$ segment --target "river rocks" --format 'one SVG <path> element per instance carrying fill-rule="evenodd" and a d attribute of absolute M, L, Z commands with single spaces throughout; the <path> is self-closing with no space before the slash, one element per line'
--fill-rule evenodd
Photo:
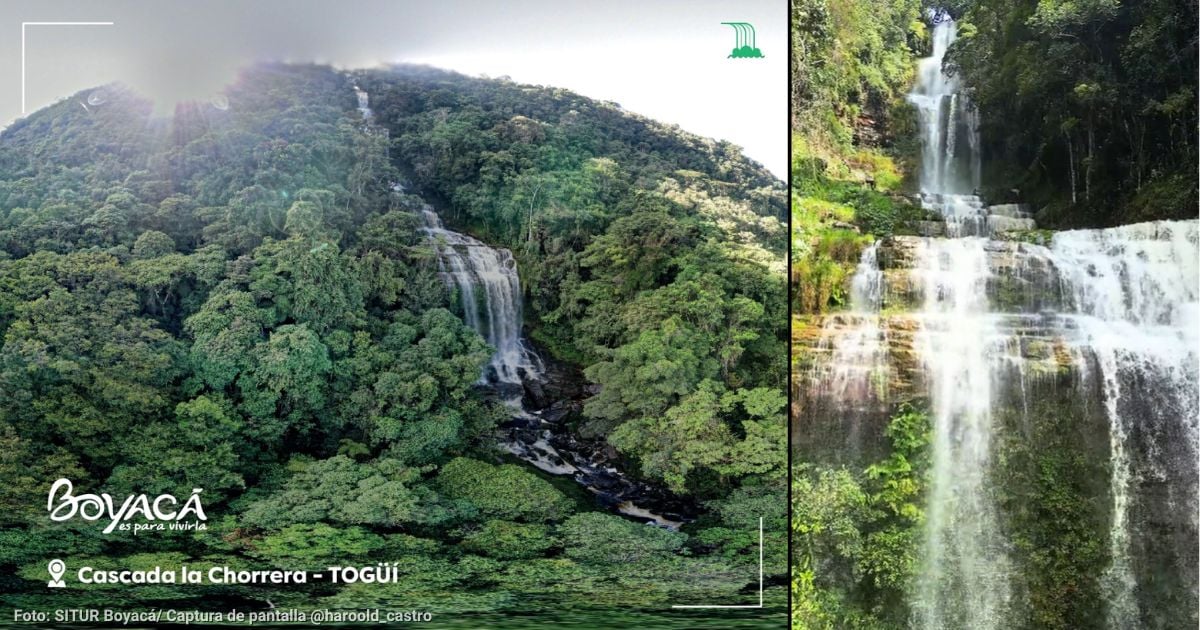
<path fill-rule="evenodd" d="M 543 358 L 540 376 L 524 375 L 521 385 L 498 382 L 486 386 L 495 398 L 505 401 L 515 411 L 500 430 L 500 443 L 510 453 L 549 474 L 569 476 L 595 496 L 600 505 L 635 519 L 674 529 L 696 518 L 700 511 L 696 504 L 624 472 L 632 464 L 605 441 L 580 437 L 575 426 L 587 398 L 599 392 L 599 386 L 588 383 L 578 369 L 550 358 Z M 550 357 L 543 349 L 539 354 L 543 357 Z"/>
<path fill-rule="evenodd" d="M 559 401 L 571 401 L 580 400 L 598 393 L 598 386 L 589 383 L 578 368 L 554 359 L 547 349 L 527 341 L 541 358 L 542 369 L 535 386 L 526 386 L 527 393 L 535 394 L 529 397 L 533 399 L 527 406 L 532 409 L 541 409 L 549 407 Z"/>
<path fill-rule="evenodd" d="M 540 407 L 544 407 L 550 403 L 539 379 L 522 376 L 521 383 L 525 399 L 531 403 L 530 406 L 535 408 Z"/>
<path fill-rule="evenodd" d="M 545 423 L 558 424 L 573 413 L 581 409 L 581 404 L 564 401 L 557 401 L 540 412 L 540 417 Z"/>

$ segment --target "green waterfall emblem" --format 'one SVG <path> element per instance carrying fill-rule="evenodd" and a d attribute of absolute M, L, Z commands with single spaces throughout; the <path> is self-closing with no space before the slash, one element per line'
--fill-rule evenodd
<path fill-rule="evenodd" d="M 735 46 L 728 58 L 764 58 L 761 50 L 756 47 L 756 36 L 754 27 L 750 24 L 745 22 L 725 22 L 721 24 L 732 26 L 736 32 Z"/>

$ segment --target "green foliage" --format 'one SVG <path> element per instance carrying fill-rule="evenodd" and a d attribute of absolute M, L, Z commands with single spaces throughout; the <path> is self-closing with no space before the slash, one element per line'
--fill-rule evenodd
<path fill-rule="evenodd" d="M 578 364 L 600 391 L 586 402 L 581 432 L 639 452 L 633 445 L 650 443 L 669 412 L 676 419 L 692 414 L 679 406 L 705 382 L 718 382 L 721 390 L 770 388 L 782 397 L 786 369 L 785 198 L 783 185 L 725 143 L 713 143 L 564 91 L 541 91 L 503 81 L 480 81 L 438 72 L 398 66 L 361 74 L 360 85 L 371 94 L 377 121 L 388 128 L 406 160 L 403 172 L 424 197 L 447 201 L 441 216 L 476 235 L 511 248 L 520 262 L 530 334 L 558 357 Z M 752 473 L 727 475 L 694 458 L 674 466 L 675 488 L 683 489 L 684 468 L 727 476 L 726 489 Z M 713 433 L 738 435 L 752 419 L 740 407 L 717 418 Z M 782 470 L 784 453 L 776 448 L 772 470 Z M 645 474 L 661 478 L 665 467 L 651 464 Z M 665 431 L 680 439 L 688 431 Z"/>
<path fill-rule="evenodd" d="M 907 91 L 913 72 L 912 51 L 924 45 L 927 29 L 919 17 L 923 3 L 918 0 L 890 0 L 882 2 L 839 2 L 828 0 L 798 0 L 791 3 L 791 46 L 793 52 L 791 74 L 792 128 L 804 131 L 820 147 L 830 149 L 832 153 L 848 150 L 863 125 L 889 127 L 892 105 Z"/>
<path fill-rule="evenodd" d="M 862 250 L 877 238 L 885 238 L 898 233 L 913 233 L 913 222 L 927 218 L 927 212 L 897 193 L 881 190 L 899 185 L 901 177 L 894 160 L 873 149 L 842 149 L 827 155 L 844 169 L 844 173 L 832 172 L 826 160 L 813 156 L 813 144 L 799 136 L 794 147 L 792 168 L 793 188 L 792 262 L 791 267 L 792 313 L 819 314 L 847 306 L 848 285 Z M 874 187 L 869 186 L 866 181 L 874 182 Z"/>
<path fill-rule="evenodd" d="M 1195 218 L 1196 214 L 1188 212 L 1200 194 L 1197 189 L 1197 182 L 1186 173 L 1179 173 L 1171 175 L 1166 175 L 1146 183 L 1135 193 L 1125 209 L 1125 213 L 1120 219 L 1122 223 L 1130 223 L 1154 220 L 1185 219 Z"/>
<path fill-rule="evenodd" d="M 649 563 L 666 560 L 671 554 L 681 549 L 688 537 L 684 534 L 651 526 L 634 523 L 614 515 L 595 512 L 573 515 L 558 528 L 563 540 L 566 556 L 583 563 L 612 564 Z"/>
<path fill-rule="evenodd" d="M 786 399 L 776 391 L 765 388 L 751 390 L 723 391 L 719 383 L 709 380 L 701 382 L 697 389 L 658 417 L 646 417 L 623 424 L 610 437 L 610 442 L 620 450 L 635 456 L 642 462 L 642 471 L 646 476 L 663 480 L 676 493 L 688 490 L 689 474 L 704 468 L 732 477 L 750 475 L 783 476 L 786 440 L 783 415 Z M 739 417 L 747 418 L 739 424 L 735 420 Z"/>
<path fill-rule="evenodd" d="M 861 554 L 864 542 L 860 527 L 870 516 L 867 496 L 851 473 L 845 470 L 812 471 L 802 468 L 793 474 L 792 489 L 792 606 L 793 624 L 800 628 L 824 628 L 847 627 L 849 613 L 843 610 L 847 595 L 834 585 L 853 584 L 857 579 L 852 560 Z"/>
<path fill-rule="evenodd" d="M 930 462 L 928 449 L 931 429 L 928 414 L 905 403 L 897 409 L 886 428 L 892 449 L 886 458 L 869 466 L 862 474 L 845 469 L 802 465 L 792 483 L 793 579 L 793 623 L 803 628 L 907 628 L 908 615 L 906 594 L 916 570 L 920 531 L 924 520 L 922 501 Z"/>
<path fill-rule="evenodd" d="M 321 570 L 333 564 L 340 565 L 349 562 L 368 562 L 371 557 L 386 546 L 384 538 L 358 527 L 337 528 L 323 523 L 289 525 L 255 542 L 249 555 L 268 560 L 276 567 L 286 570 Z"/>
<path fill-rule="evenodd" d="M 409 487 L 419 478 L 416 472 L 393 460 L 381 459 L 361 464 L 343 455 L 323 460 L 294 459 L 288 467 L 294 472 L 280 487 L 263 498 L 249 504 L 242 518 L 246 524 L 265 529 L 279 529 L 293 524 L 329 521 L 338 523 L 389 526 L 430 520 L 434 515 L 419 505 L 422 492 Z"/>
<path fill-rule="evenodd" d="M 950 53 L 950 61 L 980 109 L 987 179 L 1018 187 L 1030 201 L 1051 209 L 1037 218 L 1047 227 L 1088 227 L 1155 219 L 1193 218 L 1197 216 L 1197 104 L 1196 4 L 1161 0 L 1118 2 L 1114 0 L 1028 0 L 1020 2 L 980 0 L 958 3 L 963 35 Z M 1158 197 L 1153 205 L 1145 203 L 1150 197 Z"/>
<path fill-rule="evenodd" d="M 116 568 L 123 562 L 321 569 L 329 562 L 398 561 L 403 576 L 397 584 L 292 591 L 262 587 L 206 588 L 204 602 L 272 600 L 282 605 L 401 606 L 452 611 L 512 608 L 551 588 L 584 602 L 667 604 L 672 592 L 703 600 L 731 597 L 753 582 L 753 516 L 783 494 L 786 201 L 783 184 L 728 143 L 703 139 L 567 92 L 406 66 L 348 74 L 325 67 L 271 64 L 249 68 L 227 92 L 229 110 L 182 104 L 171 119 L 151 118 L 151 105 L 121 86 L 105 86 L 106 103 L 81 109 L 81 94 L 22 119 L 0 132 L 0 495 L 0 568 L 6 571 L 4 602 L 29 608 L 43 597 L 46 556 Z M 585 431 L 616 439 L 649 479 L 688 479 L 679 488 L 715 506 L 698 531 L 714 530 L 705 544 L 613 516 L 572 520 L 582 505 L 524 466 L 494 464 L 494 428 L 511 413 L 479 392 L 476 381 L 493 350 L 462 321 L 422 227 L 428 201 L 450 225 L 514 252 L 521 269 L 528 333 L 603 387 L 587 405 Z M 31 501 L 58 477 L 71 478 L 80 491 L 185 495 L 202 487 L 209 530 L 139 538 L 135 557 L 127 539 L 98 536 L 89 523 L 46 524 L 44 508 Z M 133 606 L 198 597 L 182 588 L 144 588 L 127 598 Z M 713 461 L 687 443 L 694 431 L 719 436 L 722 453 Z M 365 126 L 354 107 L 353 85 L 370 91 L 376 124 Z M 672 458 L 652 458 L 651 438 L 670 442 Z M 104 605 L 102 596 L 79 592 L 70 605 Z M 783 575 L 780 538 L 767 574 Z M 588 557 L 565 557 L 566 538 Z"/>
<path fill-rule="evenodd" d="M 549 483 L 518 466 L 509 464 L 496 466 L 468 458 L 456 458 L 442 467 L 437 479 L 439 487 L 446 496 L 467 501 L 483 514 L 497 518 L 531 522 L 539 522 L 560 520 L 570 512 L 573 506 L 572 501 L 562 494 Z"/>
<path fill-rule="evenodd" d="M 523 560 L 541 557 L 557 544 L 548 527 L 540 524 L 529 524 L 500 520 L 489 520 L 482 525 L 479 530 L 471 533 L 463 541 L 463 547 L 472 552 L 503 560 Z"/>
<path fill-rule="evenodd" d="M 1019 569 L 1017 581 L 1029 594 L 1027 615 L 1032 627 L 1060 629 L 1104 625 L 1104 589 L 1099 581 L 1109 563 L 1108 541 L 1111 498 L 1107 498 L 1109 472 L 1107 418 L 1088 409 L 1089 405 L 1050 385 L 1031 392 L 1029 409 L 1011 408 L 1000 417 L 1007 429 L 996 447 L 1001 466 L 998 473 L 998 502 L 1009 516 L 1007 524 Z M 1186 625 L 1189 621 L 1181 607 L 1163 606 L 1154 614 L 1167 624 Z"/>

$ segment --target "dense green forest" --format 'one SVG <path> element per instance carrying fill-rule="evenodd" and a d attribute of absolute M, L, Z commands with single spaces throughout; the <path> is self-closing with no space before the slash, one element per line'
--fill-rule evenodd
<path fill-rule="evenodd" d="M 949 60 L 982 113 L 985 176 L 993 188 L 1015 187 L 1041 210 L 1037 218 L 1046 227 L 1098 227 L 1158 219 L 1194 218 L 1197 214 L 1197 73 L 1197 2 L 1172 0 L 1045 0 L 1037 2 L 948 2 L 947 7 L 966 26 Z"/>
<path fill-rule="evenodd" d="M 957 23 L 958 37 L 948 51 L 946 69 L 958 78 L 979 113 L 984 195 L 988 203 L 1029 203 L 1039 228 L 1100 227 L 1197 216 L 1197 3 L 1171 0 L 792 0 L 792 366 L 793 372 L 792 627 L 805 629 L 921 627 L 912 608 L 931 477 L 931 397 L 920 388 L 920 363 L 910 344 L 915 323 L 904 317 L 921 303 L 905 302 L 906 269 L 886 257 L 893 239 L 913 238 L 932 217 L 916 198 L 920 154 L 917 113 L 905 97 L 914 84 L 917 58 L 930 55 L 933 10 L 942 9 Z M 1077 400 L 1065 368 L 1043 378 L 1036 401 L 1023 411 L 1029 434 L 1010 434 L 995 445 L 1003 477 L 996 499 L 1007 519 L 1024 622 L 1009 627 L 1050 628 L 1104 627 L 1105 597 L 1099 580 L 1106 567 L 1108 447 L 1092 440 L 1109 429 Z M 882 242 L 879 265 L 889 286 L 877 315 L 886 326 L 896 378 L 871 383 L 887 393 L 889 407 L 868 412 L 883 419 L 866 429 L 871 447 L 853 454 L 817 417 L 833 413 L 847 419 L 863 411 L 846 404 L 833 410 L 801 406 L 829 352 L 829 331 L 849 322 L 851 282 L 867 245 Z M 1163 580 L 1141 596 L 1159 601 L 1160 619 L 1188 619 L 1196 607 Z M 1045 242 L 1051 233 L 1041 228 L 1002 237 L 1019 242 Z M 1023 413 L 1009 410 L 996 422 L 1011 427 Z"/>
<path fill-rule="evenodd" d="M 985 193 L 1000 199 L 1015 194 L 1038 209 L 1037 221 L 1045 227 L 1097 227 L 1157 219 L 1194 217 L 1197 213 L 1196 137 L 1197 3 L 1171 0 L 946 0 L 895 0 L 868 2 L 792 1 L 794 180 L 807 185 L 824 173 L 834 179 L 893 181 L 897 176 L 911 175 L 915 117 L 904 97 L 911 84 L 915 58 L 928 52 L 928 25 L 923 12 L 942 8 L 960 24 L 959 38 L 949 53 L 948 69 L 960 77 L 968 94 L 981 113 Z M 809 157 L 822 159 L 824 170 L 814 171 Z M 881 157 L 900 161 L 899 172 L 892 164 L 880 163 Z"/>
<path fill-rule="evenodd" d="M 48 556 L 103 567 L 210 565 L 319 569 L 335 564 L 398 563 L 402 578 L 394 584 L 286 588 L 81 585 L 55 595 L 55 606 L 113 605 L 116 592 L 130 606 L 387 606 L 461 612 L 597 606 L 662 609 L 669 603 L 757 598 L 758 518 L 766 520 L 768 599 L 779 603 L 785 574 L 786 198 L 783 185 L 729 144 L 710 141 L 563 90 L 470 78 L 425 68 L 395 67 L 350 74 L 320 66 L 268 65 L 248 68 L 226 92 L 228 109 L 201 103 L 179 106 L 171 119 L 152 118 L 150 104 L 117 84 L 78 94 L 12 124 L 0 136 L 0 535 L 3 600 L 30 609 L 40 603 Z M 567 479 L 547 476 L 498 450 L 493 432 L 510 412 L 475 385 L 492 349 L 462 321 L 422 227 L 421 210 L 428 202 L 454 227 L 515 251 L 522 272 L 529 332 L 547 355 L 584 373 L 592 395 L 572 422 L 580 434 L 607 441 L 628 470 L 697 504 L 700 516 L 677 531 L 647 526 L 609 512 Z M 71 478 L 78 492 L 177 494 L 203 487 L 207 531 L 103 535 L 95 522 L 50 523 L 43 508 L 51 481 Z M 370 92 L 376 121 L 368 127 L 355 109 L 355 84 Z"/>

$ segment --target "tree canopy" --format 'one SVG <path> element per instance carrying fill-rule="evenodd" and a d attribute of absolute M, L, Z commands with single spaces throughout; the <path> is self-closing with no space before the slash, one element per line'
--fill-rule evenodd
<path fill-rule="evenodd" d="M 499 609 L 554 582 L 573 602 L 661 603 L 678 596 L 733 595 L 756 580 L 757 546 L 727 532 L 752 530 L 748 493 L 784 495 L 785 198 L 783 185 L 729 144 L 704 139 L 569 92 L 404 66 L 350 73 L 312 65 L 251 66 L 225 93 L 228 109 L 184 103 L 168 118 L 155 118 L 147 101 L 118 84 L 80 93 L 16 122 L 0 133 L 0 439 L 0 564 L 11 570 L 11 601 L 31 601 L 49 554 L 75 564 L 281 565 L 319 569 L 327 561 L 397 561 L 406 578 L 385 589 L 279 590 L 233 586 L 206 593 L 168 586 L 138 591 L 133 603 L 191 600 L 198 606 L 249 600 L 356 607 L 386 601 L 435 610 Z M 498 449 L 494 429 L 509 413 L 477 385 L 493 349 L 462 320 L 458 297 L 444 284 L 420 214 L 430 204 L 455 228 L 516 253 L 524 287 L 526 330 L 538 345 L 598 390 L 571 426 L 618 449 L 617 458 L 636 478 L 670 487 L 708 508 L 682 532 L 661 531 L 609 513 L 567 479 L 549 477 Z M 36 500 L 61 476 L 82 492 L 177 494 L 201 487 L 210 525 L 206 531 L 103 537 L 86 522 L 49 523 Z M 771 577 L 783 576 L 784 518 L 773 513 Z M 689 451 L 687 441 L 712 433 L 723 451 L 717 460 Z M 376 117 L 366 125 L 356 109 L 354 85 L 369 91 Z M 70 594 L 79 605 L 103 600 L 98 586 Z M 666 459 L 651 446 L 657 439 L 677 444 Z M 98 89 L 102 103 L 80 107 Z"/>

